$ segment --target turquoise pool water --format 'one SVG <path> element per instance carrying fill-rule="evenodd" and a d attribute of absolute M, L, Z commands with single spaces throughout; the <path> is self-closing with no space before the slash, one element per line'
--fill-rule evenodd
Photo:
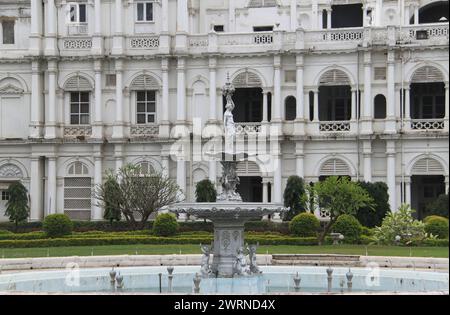
<path fill-rule="evenodd" d="M 167 267 L 132 267 L 114 269 L 123 276 L 123 289 L 111 285 L 110 268 L 88 269 L 72 269 L 53 271 L 39 271 L 4 274 L 0 274 L 0 291 L 18 293 L 22 292 L 47 293 L 91 293 L 95 292 L 108 293 L 119 291 L 125 293 L 169 293 L 169 284 Z M 284 292 L 324 293 L 328 291 L 328 285 L 326 267 L 261 266 L 263 274 L 259 276 L 228 279 L 202 279 L 200 283 L 200 294 L 266 294 Z M 389 269 L 352 268 L 352 292 L 449 292 L 449 273 L 407 270 Z M 173 274 L 172 293 L 192 293 L 194 285 L 193 280 L 195 273 L 199 271 L 199 267 L 193 266 L 175 266 Z M 349 268 L 333 268 L 331 293 L 348 292 L 346 275 Z M 298 273 L 300 277 L 300 289 L 294 288 L 294 276 Z"/>

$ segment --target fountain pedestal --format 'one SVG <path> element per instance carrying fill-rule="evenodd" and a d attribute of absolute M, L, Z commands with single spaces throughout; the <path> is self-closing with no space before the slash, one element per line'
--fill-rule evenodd
<path fill-rule="evenodd" d="M 169 210 L 179 215 L 184 214 L 193 215 L 201 219 L 206 219 L 211 220 L 214 226 L 213 260 L 210 266 L 211 272 L 210 277 L 229 278 L 239 275 L 251 275 L 250 269 L 246 270 L 236 270 L 236 264 L 238 261 L 239 250 L 244 250 L 244 256 L 246 248 L 244 240 L 244 226 L 246 222 L 253 220 L 261 220 L 263 216 L 278 213 L 282 213 L 288 210 L 282 204 L 264 203 L 228 202 L 218 202 L 216 203 L 181 203 L 173 205 Z M 252 267 L 249 264 L 248 268 Z"/>

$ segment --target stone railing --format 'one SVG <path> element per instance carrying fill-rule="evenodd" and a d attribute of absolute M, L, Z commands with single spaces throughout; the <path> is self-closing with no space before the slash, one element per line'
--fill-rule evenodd
<path fill-rule="evenodd" d="M 268 45 L 272 45 L 274 40 L 274 32 L 258 32 L 256 33 L 226 33 L 218 35 L 218 42 L 219 46 L 233 46 L 246 45 L 250 46 L 255 45 L 261 45 L 265 46 Z"/>
<path fill-rule="evenodd" d="M 90 137 L 92 134 L 92 127 L 90 126 L 70 126 L 68 127 L 64 127 L 64 137 L 67 138 L 87 137 Z"/>
<path fill-rule="evenodd" d="M 412 120 L 411 121 L 411 129 L 414 130 L 443 130 L 444 128 L 444 119 L 414 119 Z"/>
<path fill-rule="evenodd" d="M 209 43 L 208 36 L 206 35 L 190 35 L 188 41 L 188 45 L 190 48 L 203 47 L 208 47 Z"/>
<path fill-rule="evenodd" d="M 261 132 L 262 130 L 261 131 L 262 126 L 260 122 L 248 122 L 244 123 L 235 123 L 235 126 L 236 134 L 240 135 L 245 134 L 243 135 L 248 135 L 257 134 Z"/>
<path fill-rule="evenodd" d="M 131 137 L 136 138 L 154 137 L 159 135 L 159 129 L 158 125 L 136 125 L 131 127 L 130 131 Z"/>
<path fill-rule="evenodd" d="M 90 50 L 92 47 L 92 38 L 88 37 L 84 37 L 82 38 L 78 37 L 74 38 L 64 38 L 62 41 L 62 46 L 60 46 L 60 49 L 67 50 Z"/>
<path fill-rule="evenodd" d="M 136 36 L 128 38 L 128 48 L 131 49 L 157 49 L 159 46 L 159 36 Z"/>
<path fill-rule="evenodd" d="M 449 35 L 449 28 L 448 23 L 410 25 L 402 27 L 397 26 L 383 27 L 367 27 L 315 30 L 304 30 L 300 29 L 295 32 L 283 31 L 242 33 L 225 33 L 221 32 L 204 34 L 188 34 L 186 48 L 193 53 L 200 54 L 206 52 L 214 53 L 259 52 L 282 49 L 286 50 L 297 49 L 333 50 L 340 49 L 354 49 L 358 44 L 392 45 L 397 42 L 421 45 L 448 45 Z M 165 39 L 164 35 L 135 35 L 126 38 L 126 46 L 130 54 L 159 54 L 162 46 L 167 47 L 167 53 L 176 48 L 174 37 Z M 91 37 L 71 35 L 60 39 L 60 49 L 65 50 L 65 54 L 73 51 L 75 55 L 79 55 L 79 51 L 92 49 L 92 41 Z M 107 52 L 113 42 L 110 37 L 104 37 L 104 45 Z"/>
<path fill-rule="evenodd" d="M 404 27 L 398 29 L 397 36 L 397 40 L 404 43 L 414 43 L 435 44 L 443 44 L 448 43 L 449 37 L 449 27 L 448 23 L 440 23 L 438 24 L 426 24 L 412 25 Z"/>
<path fill-rule="evenodd" d="M 319 127 L 319 131 L 324 132 L 346 132 L 350 131 L 350 122 L 348 121 L 321 121 Z"/>

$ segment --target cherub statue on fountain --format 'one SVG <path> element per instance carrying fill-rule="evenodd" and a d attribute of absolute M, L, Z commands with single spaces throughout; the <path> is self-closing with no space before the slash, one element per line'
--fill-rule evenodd
<path fill-rule="evenodd" d="M 209 262 L 212 249 L 213 245 L 202 245 L 201 243 L 201 248 L 203 256 L 202 255 L 201 266 L 201 273 L 202 277 L 206 278 L 210 276 L 212 273 L 212 271 Z"/>
<path fill-rule="evenodd" d="M 251 245 L 249 245 L 247 243 L 248 254 L 249 252 L 250 268 L 250 272 L 253 274 L 260 274 L 262 273 L 257 265 L 256 256 L 256 252 L 259 245 L 259 243 Z"/>
<path fill-rule="evenodd" d="M 243 276 L 252 274 L 251 273 L 250 268 L 247 262 L 246 256 L 245 252 L 244 247 L 239 247 L 237 251 L 236 259 L 234 265 L 234 275 L 239 276 Z"/>

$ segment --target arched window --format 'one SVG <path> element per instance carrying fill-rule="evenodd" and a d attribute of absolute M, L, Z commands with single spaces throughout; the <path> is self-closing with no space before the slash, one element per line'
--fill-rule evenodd
<path fill-rule="evenodd" d="M 71 219 L 78 220 L 89 220 L 91 217 L 91 204 L 92 194 L 91 179 L 88 167 L 83 163 L 77 160 L 68 166 L 66 175 L 64 179 L 64 213 L 68 215 Z"/>
<path fill-rule="evenodd" d="M 296 110 L 296 98 L 292 96 L 288 96 L 285 100 L 285 120 L 287 121 L 291 121 L 295 120 L 297 115 Z"/>
<path fill-rule="evenodd" d="M 374 118 L 377 119 L 385 119 L 386 117 L 386 99 L 384 95 L 380 94 L 379 94 L 375 96 L 374 101 Z"/>
<path fill-rule="evenodd" d="M 338 69 L 334 69 L 326 72 L 321 76 L 319 83 L 319 120 L 324 121 L 341 121 L 350 120 L 351 116 L 351 107 L 357 104 L 351 104 L 351 83 L 346 73 Z"/>
<path fill-rule="evenodd" d="M 419 10 L 419 24 L 428 23 L 444 23 L 449 21 L 449 6 L 448 1 L 437 1 L 426 5 Z M 412 17 L 409 23 L 414 24 L 414 17 Z"/>
<path fill-rule="evenodd" d="M 92 85 L 88 79 L 79 75 L 75 75 L 77 76 L 73 76 L 66 81 L 64 85 L 64 91 L 68 94 L 69 102 L 69 110 L 70 116 L 69 121 L 70 125 L 90 125 L 90 94 L 93 89 Z"/>
<path fill-rule="evenodd" d="M 140 172 L 142 175 L 146 175 L 154 173 L 155 171 L 153 167 L 150 162 L 146 161 L 144 161 L 139 163 L 136 165 L 140 168 Z"/>
<path fill-rule="evenodd" d="M 149 75 L 143 74 L 135 78 L 130 85 L 130 90 L 134 92 L 135 101 L 136 105 L 136 124 L 152 124 L 156 123 L 157 103 L 157 91 L 159 87 L 158 81 Z"/>
<path fill-rule="evenodd" d="M 441 71 L 435 67 L 431 66 L 425 66 L 416 70 L 411 78 L 410 95 L 410 99 L 411 119 L 435 119 L 444 118 L 445 114 L 445 88 L 444 77 Z"/>

